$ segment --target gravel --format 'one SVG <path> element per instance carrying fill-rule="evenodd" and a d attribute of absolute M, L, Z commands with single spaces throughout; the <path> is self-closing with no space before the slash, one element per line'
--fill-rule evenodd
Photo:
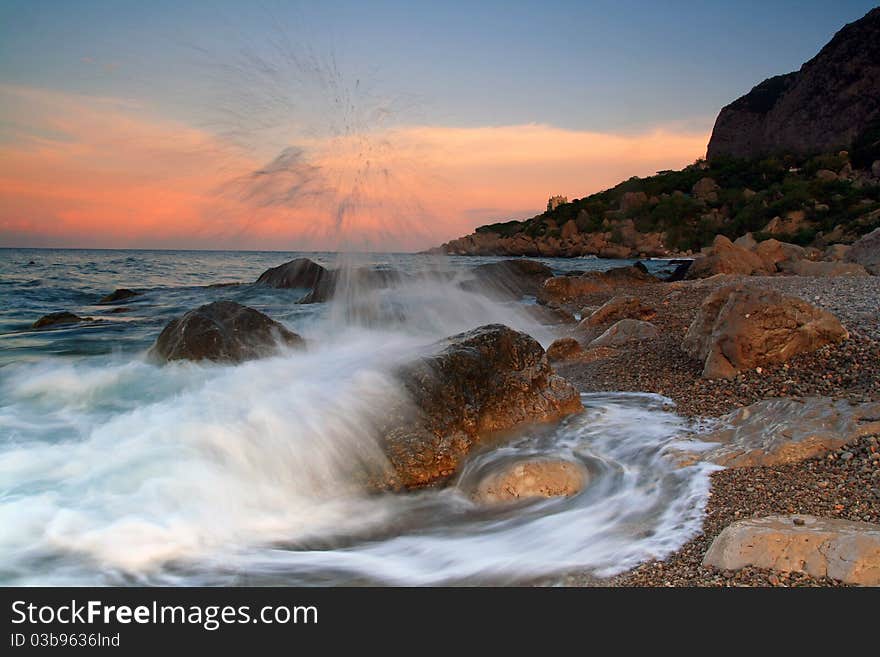
<path fill-rule="evenodd" d="M 600 353 L 585 352 L 583 359 L 556 365 L 557 371 L 585 392 L 614 391 L 640 391 L 660 393 L 675 401 L 679 413 L 692 417 L 715 417 L 768 397 L 824 396 L 856 402 L 880 400 L 880 277 L 832 277 L 822 278 L 791 276 L 759 277 L 724 276 L 700 281 L 652 284 L 588 295 L 575 301 L 567 310 L 600 305 L 616 294 L 630 294 L 655 307 L 659 313 L 652 321 L 660 330 L 659 338 Z M 785 466 L 729 469 L 712 474 L 712 488 L 702 533 L 664 561 L 649 562 L 609 581 L 599 581 L 587 574 L 567 574 L 554 582 L 563 585 L 658 586 L 841 586 L 840 582 L 799 573 L 782 573 L 750 567 L 737 572 L 721 572 L 701 566 L 703 555 L 713 539 L 725 526 L 738 519 L 784 513 L 795 513 L 880 523 L 880 447 L 877 436 L 870 436 L 828 455 Z M 703 299 L 716 288 L 740 282 L 769 288 L 801 298 L 836 315 L 852 335 L 848 341 L 797 357 L 785 364 L 744 372 L 731 381 L 701 379 L 702 364 L 692 360 L 681 350 L 681 342 Z M 595 336 L 574 328 L 572 334 L 585 345 Z"/>

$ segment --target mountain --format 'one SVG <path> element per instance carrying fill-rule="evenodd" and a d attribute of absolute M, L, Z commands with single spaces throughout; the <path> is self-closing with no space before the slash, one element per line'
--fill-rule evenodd
<path fill-rule="evenodd" d="M 848 148 L 867 130 L 880 127 L 880 7 L 872 10 L 861 19 L 843 27 L 821 51 L 798 71 L 770 78 L 762 82 L 745 95 L 723 108 L 717 118 L 709 144 L 707 156 L 709 160 L 721 157 L 751 158 L 790 153 L 806 155 Z"/>

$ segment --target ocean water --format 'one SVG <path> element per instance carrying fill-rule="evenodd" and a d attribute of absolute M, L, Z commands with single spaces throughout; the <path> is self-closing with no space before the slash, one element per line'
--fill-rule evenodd
<path fill-rule="evenodd" d="M 525 431 L 501 447 L 474 456 L 450 488 L 405 495 L 374 494 L 359 483 L 385 465 L 371 429 L 401 393 L 389 371 L 444 336 L 498 321 L 529 333 L 546 346 L 554 337 L 552 329 L 536 324 L 524 310 L 533 300 L 498 302 L 459 287 L 474 266 L 497 258 L 369 254 L 344 257 L 347 265 L 394 268 L 412 275 L 390 289 L 358 291 L 324 304 L 296 304 L 305 290 L 275 290 L 251 284 L 264 270 L 303 254 L 330 268 L 340 259 L 333 253 L 0 249 L 0 527 L 0 584 L 470 584 L 518 582 L 577 568 L 606 576 L 674 550 L 698 531 L 708 490 L 707 467 L 675 468 L 663 454 L 690 428 L 663 397 L 645 394 L 584 395 L 586 412 L 549 427 Z M 159 367 L 145 360 L 146 352 L 167 321 L 200 304 L 228 298 L 266 313 L 308 339 L 308 349 L 237 365 L 181 362 Z M 477 476 L 497 464 L 526 455 L 560 456 L 581 461 L 591 474 L 591 484 L 576 497 L 487 509 L 476 505 L 469 495 Z M 95 321 L 37 331 L 29 327 L 39 316 L 64 309 Z M 603 269 L 632 261 L 542 259 L 558 273 Z M 123 286 L 143 293 L 109 307 L 96 303 L 103 295 Z"/>

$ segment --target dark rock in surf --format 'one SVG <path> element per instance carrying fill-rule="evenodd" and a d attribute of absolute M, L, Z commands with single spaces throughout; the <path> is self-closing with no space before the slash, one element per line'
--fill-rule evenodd
<path fill-rule="evenodd" d="M 120 288 L 102 298 L 98 302 L 98 304 L 109 304 L 141 295 L 141 293 L 128 289 Z"/>
<path fill-rule="evenodd" d="M 48 314 L 42 317 L 33 323 L 32 328 L 37 329 L 66 324 L 72 324 L 90 321 L 88 318 L 81 317 L 66 311 L 62 311 Z"/>
<path fill-rule="evenodd" d="M 150 351 L 150 357 L 161 362 L 180 360 L 205 360 L 236 363 L 276 354 L 283 347 L 304 347 L 304 341 L 301 337 L 259 311 L 230 301 L 217 301 L 197 308 L 170 322 L 161 333 Z"/>
<path fill-rule="evenodd" d="M 255 283 L 275 288 L 300 288 L 312 290 L 318 283 L 320 279 L 330 273 L 323 267 L 307 258 L 298 258 L 268 270 L 261 274 Z"/>
<path fill-rule="evenodd" d="M 498 324 L 485 326 L 449 338 L 438 344 L 436 352 L 397 369 L 396 375 L 407 394 L 408 402 L 389 411 L 387 424 L 382 430 L 384 448 L 396 475 L 392 485 L 404 488 L 415 488 L 442 483 L 454 474 L 467 454 L 495 433 L 531 423 L 552 421 L 583 409 L 577 390 L 567 381 L 554 373 L 540 344 L 530 336 Z"/>
<path fill-rule="evenodd" d="M 542 263 L 531 260 L 517 259 L 479 265 L 472 271 L 476 279 L 463 282 L 461 287 L 473 291 L 479 291 L 494 296 L 519 298 L 523 296 L 537 296 L 539 290 L 544 281 L 554 276 L 551 269 Z"/>
<path fill-rule="evenodd" d="M 336 296 L 338 290 L 343 289 L 349 294 L 356 296 L 371 290 L 386 288 L 404 279 L 399 271 L 391 269 L 377 269 L 366 267 L 352 269 L 343 269 L 328 271 L 319 278 L 314 288 L 297 302 L 303 304 L 326 302 Z"/>

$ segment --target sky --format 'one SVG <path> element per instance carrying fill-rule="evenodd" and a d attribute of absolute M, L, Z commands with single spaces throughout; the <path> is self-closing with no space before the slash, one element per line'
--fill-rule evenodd
<path fill-rule="evenodd" d="M 769 76 L 799 69 L 846 23 L 858 19 L 872 7 L 872 2 L 744 1 L 419 2 L 259 1 L 0 0 L 0 246 L 313 250 L 419 250 L 467 233 L 480 224 L 530 217 L 542 211 L 550 195 L 580 198 L 633 176 L 685 166 L 703 155 L 718 110 Z"/>

